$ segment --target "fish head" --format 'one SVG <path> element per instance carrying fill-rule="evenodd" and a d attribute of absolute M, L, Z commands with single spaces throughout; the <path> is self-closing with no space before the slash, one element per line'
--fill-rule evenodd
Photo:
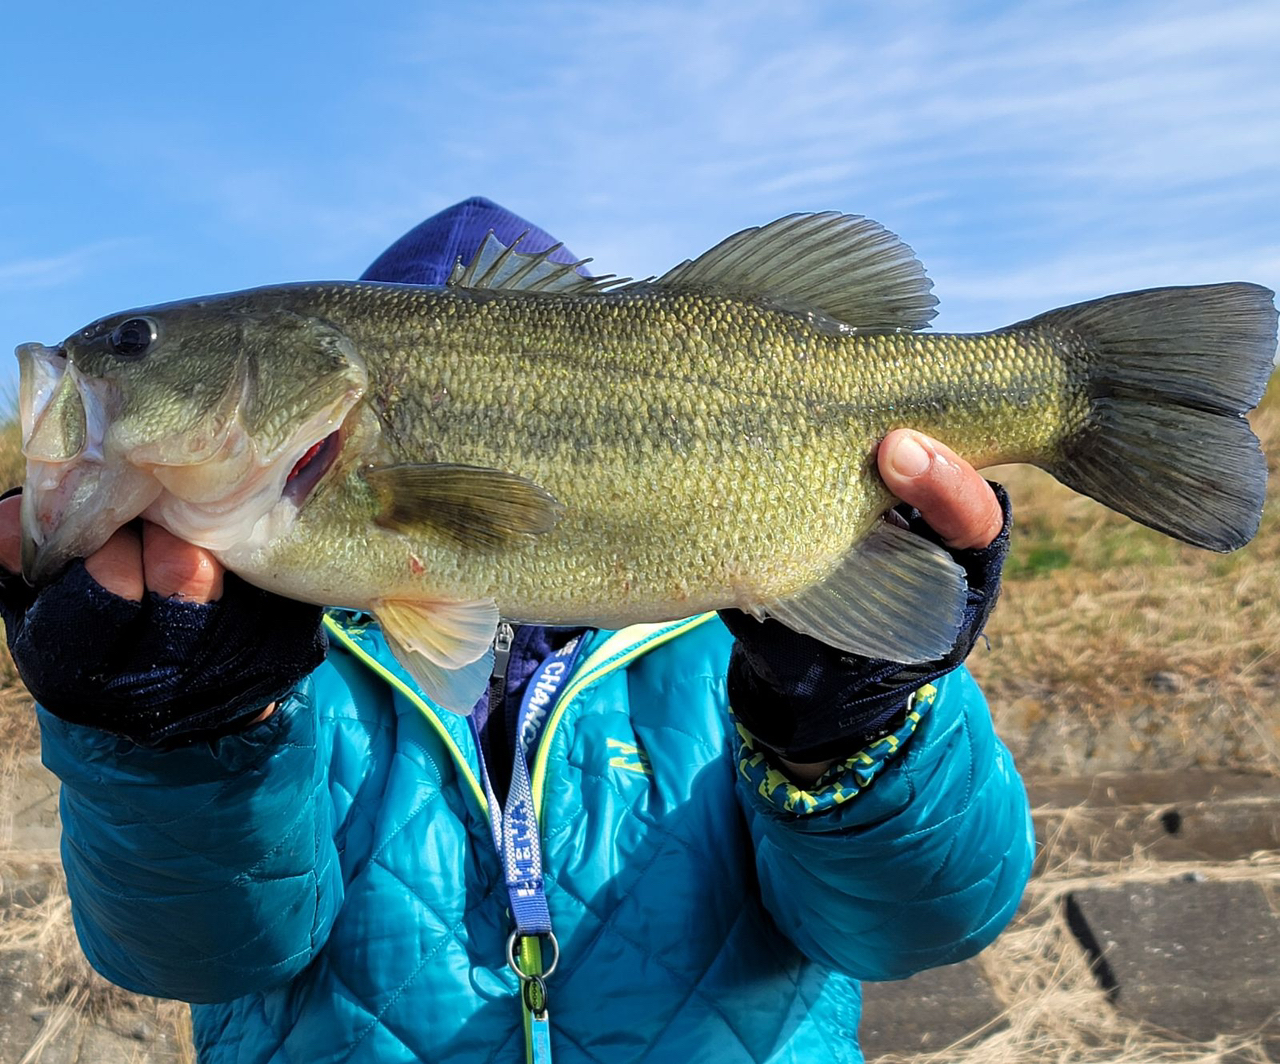
<path fill-rule="evenodd" d="M 141 514 L 182 538 L 217 551 L 245 539 L 261 517 L 279 503 L 294 467 L 337 431 L 366 388 L 366 372 L 352 342 L 330 322 L 290 309 L 287 289 L 266 289 L 119 313 L 94 322 L 53 349 L 37 343 L 20 345 L 20 411 L 27 472 L 22 505 L 24 575 L 34 584 L 44 582 L 70 560 L 94 552 L 120 527 Z"/>

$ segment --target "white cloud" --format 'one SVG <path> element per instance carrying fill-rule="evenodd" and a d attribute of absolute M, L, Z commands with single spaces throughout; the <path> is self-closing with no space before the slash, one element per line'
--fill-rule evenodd
<path fill-rule="evenodd" d="M 907 239 L 982 258 L 980 225 L 993 221 L 1027 264 L 1090 259 L 1078 246 L 1083 232 L 1102 255 L 1140 240 L 1160 263 L 1173 251 L 1195 262 L 1198 242 L 1226 235 L 1247 245 L 1258 239 L 1256 220 L 1265 203 L 1272 238 L 1280 139 L 1272 135 L 1280 99 L 1274 56 L 1280 52 L 1280 11 L 1268 0 L 1215 3 L 1028 3 L 994 9 L 927 1 L 880 8 L 816 3 L 789 5 L 783 20 L 776 5 L 710 0 L 699 4 L 581 5 L 524 8 L 504 31 L 512 40 L 533 41 L 533 76 L 511 80 L 520 63 L 478 67 L 460 94 L 474 107 L 471 173 L 497 172 L 516 146 L 527 162 L 511 174 L 550 200 L 573 203 L 602 247 L 632 248 L 631 257 L 608 265 L 644 273 L 690 253 L 727 231 L 789 210 L 830 207 L 901 214 L 889 223 L 920 222 Z M 432 21 L 437 37 L 466 30 L 440 14 Z M 439 121 L 439 105 L 422 105 L 422 120 Z M 488 51 L 508 40 L 501 32 L 484 42 Z"/>
<path fill-rule="evenodd" d="M 61 143 L 98 167 L 101 142 L 129 144 L 126 179 L 183 220 L 162 232 L 177 256 L 199 226 L 225 266 L 228 244 L 244 247 L 244 272 L 262 280 L 354 272 L 399 232 L 451 201 L 481 191 L 529 215 L 609 272 L 657 273 L 737 229 L 794 210 L 838 208 L 872 215 L 903 234 L 938 278 L 944 314 L 987 308 L 1000 290 L 1062 303 L 1102 277 L 1130 287 L 1202 278 L 1205 262 L 1237 263 L 1262 283 L 1280 284 L 1272 249 L 1280 244 L 1274 204 L 1279 199 L 1280 11 L 1273 1 L 1039 0 L 1019 4 L 909 0 L 893 4 L 850 4 L 832 0 L 657 0 L 643 4 L 505 0 L 479 13 L 463 5 L 430 5 L 388 20 L 379 64 L 355 65 L 373 74 L 333 79 L 333 99 L 300 100 L 297 129 L 255 128 L 251 113 L 218 127 L 123 111 L 111 128 L 64 128 Z"/>
<path fill-rule="evenodd" d="M 69 284 L 97 266 L 104 257 L 124 246 L 125 240 L 111 240 L 98 242 L 55 255 L 16 258 L 0 262 L 0 288 L 13 292 L 20 292 L 52 288 Z"/>

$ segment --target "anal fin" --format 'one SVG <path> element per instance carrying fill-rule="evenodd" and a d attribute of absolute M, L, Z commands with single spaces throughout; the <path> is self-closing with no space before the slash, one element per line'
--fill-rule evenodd
<path fill-rule="evenodd" d="M 786 598 L 760 602 L 752 612 L 773 617 L 790 628 L 852 653 L 906 663 L 926 662 L 940 658 L 952 649 L 962 623 L 967 599 L 967 581 L 963 570 L 943 549 L 905 529 L 883 521 L 842 559 L 836 569 L 820 582 Z"/>
<path fill-rule="evenodd" d="M 493 667 L 492 641 L 500 617 L 493 599 L 455 602 L 386 599 L 377 604 L 374 611 L 392 652 L 432 701 L 443 708 L 465 715 L 470 713 L 487 686 Z"/>

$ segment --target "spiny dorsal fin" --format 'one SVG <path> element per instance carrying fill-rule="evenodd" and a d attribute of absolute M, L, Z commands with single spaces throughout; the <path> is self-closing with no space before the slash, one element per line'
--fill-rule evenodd
<path fill-rule="evenodd" d="M 854 327 L 871 330 L 913 331 L 925 327 L 936 314 L 932 284 L 910 247 L 878 223 L 861 216 L 826 212 L 788 215 L 766 225 L 740 231 L 693 260 L 687 260 L 658 278 L 637 281 L 612 275 L 585 277 L 576 271 L 591 259 L 568 263 L 553 262 L 550 258 L 562 245 L 529 255 L 516 250 L 523 235 L 508 248 L 491 231 L 469 264 L 457 262 L 446 284 L 464 288 L 591 295 L 658 287 L 712 289 L 743 298 L 769 299 L 786 306 L 816 310 Z"/>
<path fill-rule="evenodd" d="M 464 266 L 460 258 L 456 263 L 446 283 L 452 287 L 583 295 L 599 293 L 630 280 L 613 276 L 589 277 L 577 272 L 579 268 L 592 260 L 587 258 L 567 263 L 552 261 L 550 257 L 564 246 L 561 242 L 539 253 L 525 253 L 515 250 L 526 234 L 522 234 L 508 248 L 490 231 L 470 262 Z"/>
<path fill-rule="evenodd" d="M 825 579 L 787 598 L 744 605 L 744 609 L 758 617 L 771 616 L 790 628 L 852 653 L 907 663 L 930 661 L 944 656 L 955 644 L 967 599 L 967 584 L 963 570 L 945 551 L 913 533 L 884 521 L 855 546 Z"/>
<path fill-rule="evenodd" d="M 646 285 L 711 288 L 742 297 L 770 298 L 781 303 L 817 310 L 850 325 L 864 329 L 913 331 L 925 327 L 936 314 L 931 282 L 910 248 L 882 225 L 861 216 L 826 212 L 789 215 L 763 226 L 742 230 L 693 260 L 687 260 Z"/>
<path fill-rule="evenodd" d="M 552 529 L 564 508 L 551 494 L 527 478 L 501 470 L 447 463 L 421 464 L 407 463 L 366 469 L 364 477 L 377 496 L 381 507 L 375 519 L 380 525 L 401 532 L 423 527 L 436 529 L 465 546 L 501 547 L 528 535 L 539 535 Z"/>

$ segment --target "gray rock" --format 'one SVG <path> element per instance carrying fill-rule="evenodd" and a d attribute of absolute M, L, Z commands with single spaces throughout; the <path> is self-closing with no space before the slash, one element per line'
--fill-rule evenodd
<path fill-rule="evenodd" d="M 3 951 L 0 955 L 0 1063 L 18 1062 L 37 1036 L 41 1027 L 39 1001 L 35 988 L 38 976 L 38 962 L 29 952 Z"/>
<path fill-rule="evenodd" d="M 1121 860 L 1135 853 L 1159 860 L 1196 861 L 1230 861 L 1246 858 L 1258 851 L 1280 848 L 1280 778 L 1218 771 L 1212 772 L 1146 773 L 1100 776 L 1087 779 L 1041 779 L 1028 782 L 1040 847 L 1051 841 L 1055 852 L 1043 854 L 1048 861 L 1077 850 L 1095 860 Z"/>
<path fill-rule="evenodd" d="M 1280 919 L 1259 883 L 1199 881 L 1180 877 L 1169 881 L 1083 889 L 1068 897 L 1068 919 L 1083 947 L 1091 954 L 1095 973 L 1118 1009 L 1133 1017 L 1195 1040 L 1209 1040 L 1220 1034 L 1239 1035 L 1262 1031 L 1273 1037 L 1280 1034 Z"/>
<path fill-rule="evenodd" d="M 1164 693 L 1177 693 L 1185 688 L 1185 682 L 1181 676 L 1175 672 L 1164 670 L 1151 673 L 1147 677 L 1147 684 L 1152 690 Z"/>
<path fill-rule="evenodd" d="M 1001 1008 L 975 962 L 966 961 L 959 964 L 928 970 L 901 981 L 863 984 L 863 1016 L 858 1035 L 868 1062 L 890 1052 L 907 1054 L 942 1049 L 956 1041 L 982 1029 L 996 1030 Z"/>

